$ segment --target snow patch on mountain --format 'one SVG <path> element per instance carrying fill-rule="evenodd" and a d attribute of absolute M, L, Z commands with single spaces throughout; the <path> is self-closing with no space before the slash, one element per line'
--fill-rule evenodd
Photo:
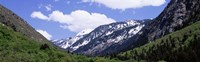
<path fill-rule="evenodd" d="M 81 43 L 74 47 L 69 47 L 73 49 L 72 51 L 76 50 L 80 47 L 85 45 L 89 43 L 89 41 L 83 41 L 85 42 Z"/>
<path fill-rule="evenodd" d="M 113 31 L 110 31 L 105 34 L 108 35 L 109 35 L 113 33 Z"/>
<path fill-rule="evenodd" d="M 140 26 L 139 26 L 130 30 L 128 33 L 131 34 L 136 34 L 146 25 L 142 25 Z"/>
<path fill-rule="evenodd" d="M 84 37 L 82 36 L 84 36 L 92 31 L 94 29 L 87 29 L 83 30 L 80 32 L 74 37 L 70 37 L 66 39 L 56 40 L 51 41 L 58 46 L 65 49 L 69 47 L 71 47 L 71 45 L 72 45 L 77 41 L 82 38 Z M 75 49 L 79 48 L 79 47 L 84 45 L 88 43 L 89 42 L 84 42 L 84 43 L 79 45 L 79 46 L 74 47 L 73 49 Z"/>

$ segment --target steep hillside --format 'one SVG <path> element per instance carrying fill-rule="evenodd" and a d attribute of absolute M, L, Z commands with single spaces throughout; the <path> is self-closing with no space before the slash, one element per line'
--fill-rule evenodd
<path fill-rule="evenodd" d="M 137 37 L 134 36 L 130 38 L 126 42 L 131 43 L 132 44 L 128 46 L 127 49 L 122 50 L 124 51 L 131 49 L 129 48 L 134 48 L 145 44 L 155 40 L 156 39 L 160 38 L 175 31 L 179 30 L 187 26 L 191 25 L 191 24 L 200 20 L 200 4 L 200 0 L 171 0 L 167 7 L 164 10 L 159 16 L 148 23 L 141 31 L 142 32 L 136 35 Z"/>
<path fill-rule="evenodd" d="M 174 32 L 159 39 L 155 40 L 155 41 L 145 45 L 126 52 L 121 53 L 117 55 L 113 55 L 112 57 L 118 56 L 116 57 L 122 60 L 128 60 L 132 59 L 134 61 L 146 60 L 149 61 L 157 61 L 162 60 L 170 62 L 199 62 L 200 60 L 200 35 L 200 22 L 197 22 L 193 24 L 192 25 L 180 30 L 176 32 Z"/>
<path fill-rule="evenodd" d="M 11 11 L 1 5 L 0 6 L 0 23 L 2 23 L 9 27 L 13 29 L 14 31 L 19 32 L 28 37 L 34 39 L 38 41 L 47 41 L 47 39 L 40 34 L 36 31 L 35 31 L 34 27 L 33 29 L 30 25 L 27 24 L 29 23 L 26 22 L 21 18 L 15 14 Z"/>
<path fill-rule="evenodd" d="M 171 0 L 171 1 L 162 13 L 147 26 L 144 28 L 146 29 L 145 33 L 148 33 L 148 39 L 151 41 L 161 37 L 165 35 L 185 27 L 192 24 L 193 23 L 200 20 L 200 8 L 199 10 L 200 6 L 200 0 Z"/>
<path fill-rule="evenodd" d="M 72 55 L 59 51 L 53 47 L 47 44 L 41 44 L 33 40 L 29 39 L 27 38 L 29 37 L 25 37 L 19 33 L 12 31 L 14 30 L 10 28 L 5 26 L 4 24 L 0 23 L 0 46 L 1 44 L 0 51 L 0 61 L 3 62 L 7 62 L 5 61 L 12 62 L 22 62 L 20 61 L 24 62 L 35 61 L 41 62 L 48 61 L 61 61 L 62 58 L 62 61 L 73 61 L 76 60 L 70 57 Z"/>

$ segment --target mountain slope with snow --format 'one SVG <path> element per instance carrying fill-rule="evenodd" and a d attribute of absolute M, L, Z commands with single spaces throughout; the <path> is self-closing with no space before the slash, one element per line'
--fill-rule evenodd
<path fill-rule="evenodd" d="M 145 25 L 143 21 L 131 20 L 124 22 L 119 22 L 106 25 L 100 26 L 94 30 L 89 34 L 85 36 L 81 39 L 76 42 L 77 43 L 81 43 L 85 41 L 91 41 L 88 44 L 81 47 L 74 51 L 76 53 L 88 55 L 92 56 L 101 55 L 109 54 L 113 53 L 118 52 L 122 49 L 118 48 L 120 49 L 115 49 L 109 48 L 115 46 L 115 47 L 119 47 L 119 45 L 123 44 L 125 40 L 131 37 L 132 37 L 140 31 Z M 76 44 L 75 44 L 71 46 L 76 46 Z"/>
<path fill-rule="evenodd" d="M 136 34 L 145 26 L 144 21 L 134 20 L 131 20 L 123 22 L 118 22 L 105 25 L 100 26 L 95 29 L 92 32 L 91 29 L 84 30 L 79 33 L 74 37 L 69 38 L 60 40 L 53 41 L 53 43 L 60 47 L 68 50 L 75 53 L 90 55 L 94 56 L 97 55 L 103 55 L 105 54 L 114 52 L 116 50 L 110 51 L 111 49 L 108 51 L 104 51 L 107 49 L 116 44 L 122 44 L 124 40 L 128 39 L 128 38 L 132 37 Z M 102 54 L 97 54 L 100 53 Z"/>
<path fill-rule="evenodd" d="M 64 49 L 67 49 L 68 48 L 75 43 L 75 42 L 84 37 L 84 36 L 92 31 L 92 29 L 86 29 L 84 30 L 83 30 L 76 35 L 77 36 L 66 38 L 67 39 L 56 40 L 52 40 L 53 43 L 58 46 Z"/>

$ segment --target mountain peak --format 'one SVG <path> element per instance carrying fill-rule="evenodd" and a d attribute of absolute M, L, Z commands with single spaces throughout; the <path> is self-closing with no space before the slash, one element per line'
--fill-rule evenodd
<path fill-rule="evenodd" d="M 82 36 L 88 34 L 92 31 L 94 30 L 92 29 L 86 29 L 81 31 L 75 36 Z"/>
<path fill-rule="evenodd" d="M 129 20 L 122 22 L 118 22 L 105 25 L 102 25 L 98 27 L 93 30 L 94 29 L 87 29 L 80 32 L 74 37 L 66 38 L 68 39 L 58 41 L 54 41 L 54 43 L 62 48 L 66 49 L 72 52 L 84 54 L 91 55 L 98 55 L 97 53 L 93 54 L 93 52 L 101 51 L 101 53 L 107 48 L 114 44 L 118 44 L 123 43 L 123 41 L 127 38 L 134 36 L 136 34 L 143 28 L 144 24 L 144 23 L 138 20 Z M 105 47 L 102 47 L 103 46 Z"/>

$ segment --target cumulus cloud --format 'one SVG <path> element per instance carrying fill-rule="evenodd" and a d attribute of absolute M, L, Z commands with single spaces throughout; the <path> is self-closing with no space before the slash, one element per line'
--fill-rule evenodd
<path fill-rule="evenodd" d="M 86 11 L 82 10 L 78 10 L 74 11 L 69 14 L 65 14 L 62 12 L 57 10 L 55 11 L 54 11 L 50 14 L 47 16 L 45 16 L 49 19 L 42 19 L 42 18 L 38 16 L 39 17 L 34 17 L 36 18 L 44 20 L 52 21 L 57 22 L 61 24 L 60 27 L 65 29 L 69 29 L 70 31 L 78 33 L 79 32 L 85 29 L 94 29 L 99 26 L 102 25 L 111 23 L 116 22 L 114 19 L 110 18 L 103 14 L 97 13 L 90 13 Z"/>
<path fill-rule="evenodd" d="M 51 40 L 52 36 L 53 35 L 51 35 L 46 31 L 38 29 L 36 31 L 43 35 L 46 39 Z"/>
<path fill-rule="evenodd" d="M 165 3 L 167 1 L 163 0 L 82 0 L 82 2 L 86 2 L 95 3 L 106 5 L 104 6 L 114 9 L 118 9 L 123 10 L 133 8 L 131 9 L 141 8 L 147 6 L 159 6 Z"/>
<path fill-rule="evenodd" d="M 31 15 L 32 18 L 36 18 L 44 20 L 48 20 L 48 17 L 43 14 L 39 11 L 34 11 Z"/>

